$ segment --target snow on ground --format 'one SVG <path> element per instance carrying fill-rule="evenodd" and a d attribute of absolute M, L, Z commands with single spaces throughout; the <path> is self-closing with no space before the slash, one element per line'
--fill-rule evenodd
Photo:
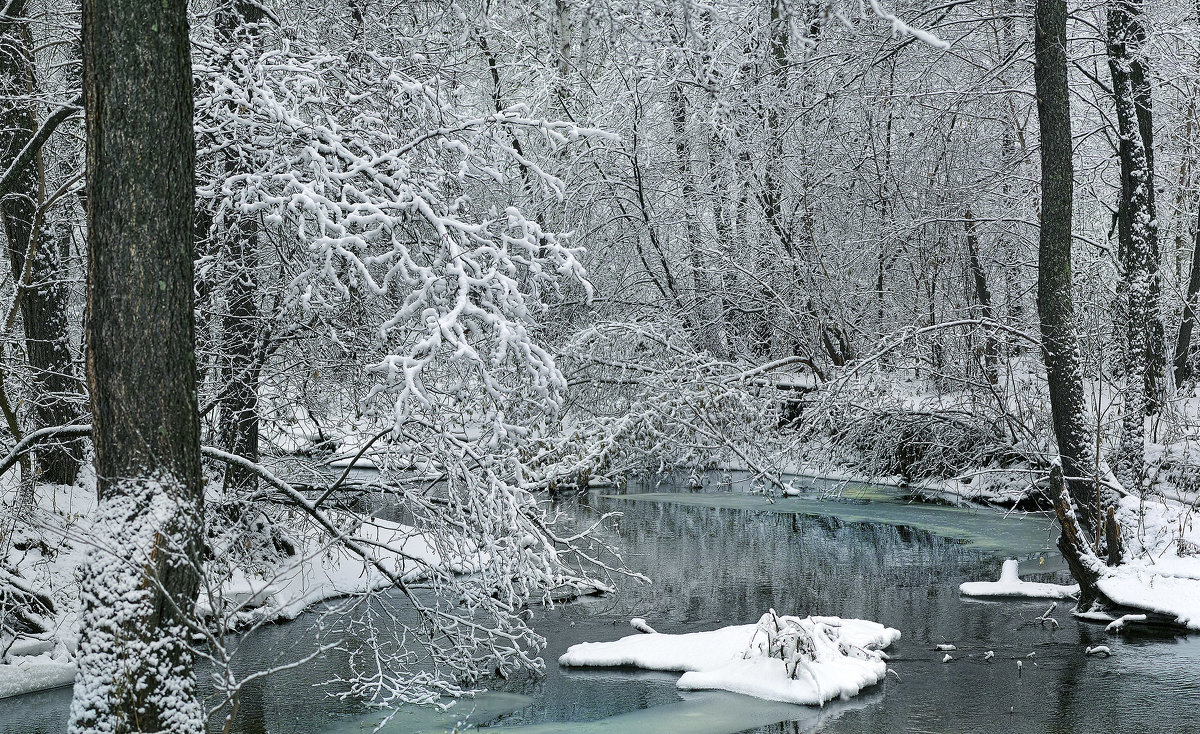
<path fill-rule="evenodd" d="M 341 544 L 313 537 L 302 541 L 297 554 L 286 562 L 269 578 L 251 575 L 235 570 L 228 582 L 222 586 L 219 603 L 227 605 L 233 627 L 260 622 L 292 619 L 314 604 L 334 598 L 365 593 L 390 586 L 392 582 L 376 568 L 365 564 L 362 558 Z M 439 569 L 454 573 L 469 573 L 478 569 L 484 558 L 472 548 L 455 549 L 444 556 L 426 534 L 410 526 L 368 517 L 351 536 L 390 572 L 399 576 L 407 583 L 415 582 Z M 205 618 L 213 613 L 212 601 L 203 593 L 197 604 L 197 612 Z"/>
<path fill-rule="evenodd" d="M 1113 602 L 1122 606 L 1166 615 L 1188 629 L 1200 631 L 1200 579 L 1175 577 L 1153 573 L 1143 567 L 1123 566 L 1112 569 L 1097 582 L 1098 589 Z M 1126 619 L 1126 623 L 1111 631 L 1117 630 L 1143 620 Z M 1124 615 L 1128 618 L 1138 615 Z"/>
<path fill-rule="evenodd" d="M 74 662 L 61 655 L 57 659 L 48 652 L 40 655 L 14 657 L 10 664 L 0 665 L 0 699 L 52 688 L 67 686 L 73 683 L 77 668 Z"/>
<path fill-rule="evenodd" d="M 819 705 L 836 698 L 850 698 L 866 687 L 881 681 L 887 670 L 881 650 L 899 639 L 900 633 L 875 622 L 833 617 L 809 617 L 777 616 L 773 610 L 761 618 L 758 624 L 732 626 L 710 631 L 684 634 L 636 634 L 611 642 L 582 643 L 571 646 L 558 662 L 565 666 L 632 666 L 653 670 L 685 672 L 676 685 L 684 690 L 719 689 L 786 703 Z"/>
<path fill-rule="evenodd" d="M 41 486 L 36 495 L 38 502 L 27 522 L 19 525 L 0 560 L 54 603 L 50 634 L 37 638 L 0 639 L 0 698 L 70 684 L 74 676 L 73 652 L 77 643 L 78 570 L 95 536 L 95 485 L 89 469 L 77 486 Z M 293 619 L 312 605 L 333 598 L 369 592 L 391 585 L 386 575 L 338 542 L 315 530 L 296 539 L 297 554 L 286 559 L 268 575 L 255 575 L 236 568 L 219 588 L 215 602 L 204 588 L 197 599 L 197 614 L 210 618 L 218 608 L 222 624 L 232 629 L 258 623 Z M 407 525 L 374 518 L 363 519 L 334 514 L 335 522 L 347 528 L 355 542 L 390 572 L 413 584 L 436 573 L 465 574 L 477 571 L 488 558 L 477 546 L 449 537 L 437 537 Z M 569 581 L 551 593 L 556 600 L 610 590 Z"/>
<path fill-rule="evenodd" d="M 1049 599 L 1061 599 L 1076 598 L 1079 593 L 1078 585 L 1063 585 L 1022 581 L 1018 575 L 1018 562 L 1012 558 L 1004 562 L 999 580 L 995 582 L 965 582 L 960 585 L 960 593 L 966 596 L 977 597 L 1011 597 Z"/>
<path fill-rule="evenodd" d="M 1157 497 L 1143 499 L 1131 495 L 1122 499 L 1117 513 L 1126 532 L 1123 537 L 1126 550 L 1124 563 L 1116 567 L 1105 567 L 1097 584 L 1098 590 L 1116 604 L 1131 609 L 1163 615 L 1188 629 L 1200 631 L 1200 529 L 1193 524 L 1194 506 L 1171 498 Z M 1122 627 L 1135 627 L 1141 620 L 1128 619 Z"/>

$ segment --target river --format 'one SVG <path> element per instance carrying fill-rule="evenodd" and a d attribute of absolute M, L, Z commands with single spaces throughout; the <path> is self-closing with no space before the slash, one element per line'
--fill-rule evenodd
<path fill-rule="evenodd" d="M 547 639 L 547 674 L 543 678 L 500 682 L 496 691 L 460 703 L 447 712 L 403 711 L 380 730 L 391 733 L 444 731 L 462 723 L 484 725 L 502 734 L 545 732 L 680 732 L 722 734 L 743 731 L 778 732 L 1175 732 L 1200 731 L 1200 639 L 1162 636 L 1116 637 L 1095 625 L 1076 622 L 1061 605 L 1054 615 L 1060 628 L 1033 622 L 1050 604 L 1042 601 L 977 601 L 960 597 L 956 587 L 964 580 L 995 580 L 1005 557 L 1020 558 L 1027 579 L 1066 582 L 1060 558 L 1052 550 L 1054 534 L 1052 519 L 1040 514 L 1008 516 L 994 510 L 911 503 L 891 488 L 848 486 L 839 498 L 797 497 L 770 502 L 761 496 L 716 490 L 698 492 L 659 486 L 635 488 L 623 497 L 596 491 L 564 508 L 582 524 L 604 511 L 620 510 L 618 543 L 630 567 L 654 579 L 649 585 L 624 580 L 618 594 L 534 610 L 533 627 Z M 896 675 L 852 700 L 816 708 L 779 705 L 730 694 L 679 692 L 673 674 L 625 670 L 565 670 L 554 662 L 571 643 L 614 639 L 632 633 L 627 620 L 643 616 L 660 632 L 689 632 L 754 621 L 769 608 L 788 614 L 870 618 L 901 630 L 903 638 L 889 650 Z M 382 715 L 331 697 L 319 684 L 345 672 L 346 657 L 334 650 L 313 663 L 254 682 L 243 693 L 236 731 L 251 734 L 368 732 L 378 725 Z M 243 642 L 239 654 L 244 668 L 294 658 L 312 647 L 318 627 L 328 634 L 328 619 L 310 613 L 293 622 L 260 629 Z M 0 732 L 64 732 L 71 691 L 63 689 L 0 701 Z M 1109 644 L 1111 658 L 1086 657 L 1086 645 Z M 956 660 L 944 664 L 937 643 L 954 643 Z"/>

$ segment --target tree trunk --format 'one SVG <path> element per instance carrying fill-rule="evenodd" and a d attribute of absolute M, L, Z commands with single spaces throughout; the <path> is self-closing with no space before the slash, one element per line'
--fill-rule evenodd
<path fill-rule="evenodd" d="M 257 276 L 259 223 L 253 216 L 238 216 L 222 234 L 225 244 L 226 261 L 232 273 L 226 286 L 227 311 L 223 321 L 217 352 L 220 363 L 221 390 L 219 435 L 222 449 L 257 463 L 259 458 L 259 434 L 258 393 L 261 361 L 257 343 L 261 330 Z M 265 19 L 261 6 L 242 0 L 232 0 L 217 18 L 218 37 L 228 45 L 240 42 L 253 44 L 257 35 L 256 25 Z M 226 496 L 235 496 L 252 491 L 257 487 L 258 475 L 236 465 L 227 465 L 224 480 Z M 238 161 L 226 162 L 227 173 L 240 173 Z"/>
<path fill-rule="evenodd" d="M 969 263 L 974 283 L 981 318 L 990 322 L 994 320 L 994 315 L 990 289 L 988 285 L 986 274 L 979 256 L 978 238 L 972 213 L 969 208 L 965 214 L 965 224 Z M 985 329 L 985 336 L 982 357 L 983 373 L 990 384 L 997 384 L 998 344 L 989 325 Z"/>
<path fill-rule="evenodd" d="M 257 222 L 247 219 L 227 233 L 229 238 L 227 252 L 234 273 L 227 286 L 228 310 L 223 320 L 218 357 L 221 362 L 221 380 L 222 392 L 219 433 L 222 447 L 227 451 L 257 463 L 259 458 L 259 434 L 258 391 L 261 368 L 257 339 L 261 328 L 258 305 L 257 264 Z M 257 474 L 231 464 L 226 469 L 224 484 L 227 495 L 242 494 L 257 487 Z"/>
<path fill-rule="evenodd" d="M 1141 0 L 1113 0 L 1108 9 L 1108 56 L 1120 142 L 1118 153 L 1121 171 L 1121 204 L 1119 208 L 1119 227 L 1127 299 L 1126 318 L 1127 351 L 1125 396 L 1122 417 L 1123 430 L 1116 468 L 1118 479 L 1130 489 L 1140 488 L 1145 474 L 1145 416 L 1157 411 L 1161 369 L 1161 322 L 1158 311 L 1157 225 L 1155 221 L 1149 100 L 1143 62 L 1136 54 L 1143 38 Z"/>
<path fill-rule="evenodd" d="M 695 206 L 699 198 L 691 165 L 691 152 L 687 130 L 686 98 L 681 82 L 675 81 L 669 91 L 676 158 L 676 170 L 679 178 L 680 202 L 688 264 L 692 279 L 692 293 L 688 321 L 694 325 L 693 339 L 697 348 L 708 352 L 718 359 L 725 359 L 728 355 L 723 316 L 710 269 L 702 263 L 699 251 L 703 239 L 700 216 Z"/>
<path fill-rule="evenodd" d="M 1041 144 L 1041 178 L 1042 196 L 1037 299 L 1055 437 L 1072 500 L 1081 508 L 1095 508 L 1098 494 L 1091 478 L 1095 471 L 1095 456 L 1091 439 L 1082 382 L 1078 340 L 1074 323 L 1071 268 L 1073 185 L 1072 143 L 1066 48 L 1066 5 L 1060 0 L 1037 0 L 1035 15 L 1035 80 Z M 1091 512 L 1084 513 L 1088 529 L 1094 532 L 1097 524 Z"/>
<path fill-rule="evenodd" d="M 77 679 L 71 713 L 71 730 L 203 732 L 205 719 L 196 691 L 188 629 L 197 592 L 202 519 L 202 499 L 192 306 L 194 165 L 192 86 L 186 7 L 184 0 L 84 0 L 82 37 L 87 128 L 88 317 L 86 330 L 99 498 L 97 533 L 84 569 Z"/>
<path fill-rule="evenodd" d="M 1200 292 L 1200 208 L 1198 208 L 1197 228 L 1194 237 L 1194 245 L 1187 292 L 1184 302 L 1183 313 L 1176 344 L 1174 361 L 1175 383 L 1179 387 L 1192 377 L 1192 367 L 1190 359 L 1192 333 L 1196 322 L 1197 297 Z"/>
<path fill-rule="evenodd" d="M 76 366 L 71 356 L 66 263 L 69 253 L 69 233 L 46 225 L 41 205 L 44 197 L 43 164 L 40 150 L 9 185 L 0 191 L 0 218 L 6 235 L 12 278 L 16 284 L 25 336 L 26 352 L 32 376 L 34 429 L 70 423 L 77 416 L 82 402 Z M 16 0 L 0 18 L 0 74 L 5 94 L 15 101 L 0 106 L 0 161 L 13 161 L 40 128 L 31 102 L 24 104 L 15 100 L 34 99 L 36 88 L 25 0 Z M 78 440 L 50 442 L 38 450 L 37 473 L 39 480 L 56 484 L 73 484 L 82 458 L 82 442 Z"/>

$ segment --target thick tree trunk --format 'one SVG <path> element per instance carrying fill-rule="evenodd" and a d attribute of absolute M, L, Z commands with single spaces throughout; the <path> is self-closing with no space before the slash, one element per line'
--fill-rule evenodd
<path fill-rule="evenodd" d="M 197 591 L 202 518 L 202 501 L 193 327 L 193 252 L 194 148 L 192 122 L 192 84 L 186 9 L 184 0 L 83 0 L 83 56 L 87 125 L 88 317 L 86 330 L 99 498 L 97 531 L 82 582 L 81 634 L 71 731 L 141 731 L 202 732 L 205 718 L 196 692 L 188 630 Z"/>
<path fill-rule="evenodd" d="M 1055 436 L 1072 500 L 1084 511 L 1087 527 L 1094 532 L 1099 517 L 1095 484 L 1096 462 L 1083 390 L 1078 341 L 1075 329 L 1072 293 L 1071 256 L 1073 210 L 1073 163 L 1066 47 L 1066 4 L 1060 0 L 1037 0 L 1035 15 L 1035 80 L 1041 142 L 1041 166 L 1042 206 L 1039 244 L 1038 307 Z"/>
<path fill-rule="evenodd" d="M 1070 493 L 1064 490 L 1062 466 L 1056 465 L 1051 467 L 1050 480 L 1050 494 L 1053 500 L 1057 518 L 1062 529 L 1057 545 L 1073 576 L 1080 585 L 1080 594 L 1077 606 L 1079 610 L 1088 610 L 1103 598 L 1097 588 L 1097 583 L 1100 577 L 1101 565 L 1092 550 L 1081 528 L 1071 500 Z"/>
<path fill-rule="evenodd" d="M 1113 0 L 1108 7 L 1108 56 L 1120 142 L 1118 152 L 1121 171 L 1121 204 L 1119 208 L 1119 235 L 1122 247 L 1126 298 L 1126 332 L 1127 340 L 1125 397 L 1122 417 L 1123 431 L 1116 469 L 1118 479 L 1130 489 L 1140 488 L 1145 472 L 1145 416 L 1156 411 L 1162 366 L 1162 329 L 1158 309 L 1157 225 L 1155 221 L 1149 98 L 1143 61 L 1136 55 L 1143 38 L 1141 0 Z"/>
<path fill-rule="evenodd" d="M 0 190 L 0 221 L 4 227 L 12 276 L 18 287 L 17 292 L 25 335 L 26 352 L 33 382 L 33 429 L 70 423 L 80 410 L 82 401 L 76 366 L 71 357 L 66 264 L 69 252 L 69 234 L 47 225 L 40 207 L 43 199 L 42 160 L 40 150 L 9 184 Z M 36 88 L 24 0 L 16 0 L 0 18 L 0 81 L 9 100 L 33 99 Z M 0 161 L 10 162 L 32 140 L 39 127 L 32 104 L 14 101 L 0 105 Z M 83 453 L 80 440 L 52 442 L 37 451 L 37 476 L 42 481 L 59 484 L 74 483 Z"/>

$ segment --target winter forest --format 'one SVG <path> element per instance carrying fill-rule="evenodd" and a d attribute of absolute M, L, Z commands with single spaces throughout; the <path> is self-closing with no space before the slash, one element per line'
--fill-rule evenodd
<path fill-rule="evenodd" d="M 1200 731 L 1200 526 L 1200 43 L 1200 2 L 1184 0 L 295 0 L 0 0 L 0 481 L 0 732 L 551 732 Z"/>

